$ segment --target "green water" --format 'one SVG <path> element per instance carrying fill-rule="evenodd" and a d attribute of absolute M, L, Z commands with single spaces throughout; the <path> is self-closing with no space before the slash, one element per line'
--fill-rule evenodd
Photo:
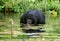
<path fill-rule="evenodd" d="M 45 41 L 52 41 L 57 40 L 55 41 L 60 41 L 60 16 L 55 18 L 50 17 L 50 15 L 46 14 L 46 24 L 44 26 L 44 30 L 46 31 L 45 34 L 41 34 L 39 38 L 28 38 L 28 36 L 27 35 L 23 35 L 23 33 L 19 25 L 21 24 L 19 23 L 21 14 L 17 13 L 15 13 L 15 15 L 13 15 L 10 17 L 10 15 L 8 14 L 14 14 L 12 13 L 8 13 L 7 15 L 9 15 L 9 16 L 5 16 L 4 18 L 4 16 L 0 16 L 0 22 L 4 22 L 6 24 L 1 26 L 0 27 L 0 32 L 9 31 L 11 30 L 11 27 L 9 24 L 9 17 L 10 19 L 11 17 L 12 18 L 14 22 L 14 26 L 12 26 L 14 29 L 15 30 L 19 32 L 20 32 L 22 33 L 17 35 L 16 33 L 15 35 L 13 34 L 12 40 L 11 39 L 10 40 L 11 36 L 10 34 L 0 34 L 0 41 L 34 41 L 38 41 L 36 40 L 41 41 L 42 41 L 42 38 L 45 38 Z M 1 14 L 2 14 L 2 13 L 1 12 Z M 17 37 L 14 37 L 15 36 Z"/>

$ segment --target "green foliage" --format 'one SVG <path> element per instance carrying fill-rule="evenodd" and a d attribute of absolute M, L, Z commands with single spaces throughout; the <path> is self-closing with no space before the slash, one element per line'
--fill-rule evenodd
<path fill-rule="evenodd" d="M 2 10 L 4 2 L 1 0 L 0 1 L 0 12 Z"/>
<path fill-rule="evenodd" d="M 57 11 L 58 11 L 59 14 L 60 12 L 59 13 L 60 7 L 59 9 L 60 5 L 59 0 L 1 0 L 0 3 L 0 11 L 3 10 L 1 9 L 5 7 L 6 9 L 11 8 L 13 9 L 11 10 L 14 10 L 16 12 L 21 12 L 21 13 L 30 9 L 38 9 L 44 11 L 44 12 L 52 8 L 53 8 Z"/>

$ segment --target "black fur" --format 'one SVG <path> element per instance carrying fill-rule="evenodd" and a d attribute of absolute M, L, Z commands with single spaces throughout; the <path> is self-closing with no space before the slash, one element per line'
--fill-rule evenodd
<path fill-rule="evenodd" d="M 39 24 L 45 24 L 45 15 L 43 14 L 44 13 L 38 10 L 32 9 L 34 10 L 30 10 L 23 14 L 20 19 L 20 24 L 23 23 L 23 24 L 27 24 L 27 21 L 28 19 L 31 20 L 31 24 L 32 24 L 36 26 Z"/>

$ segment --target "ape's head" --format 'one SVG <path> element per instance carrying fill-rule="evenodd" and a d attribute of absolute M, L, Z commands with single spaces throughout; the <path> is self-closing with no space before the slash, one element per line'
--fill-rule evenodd
<path fill-rule="evenodd" d="M 30 14 L 28 14 L 26 18 L 27 22 L 26 20 L 27 24 L 31 24 L 32 22 L 32 18 L 34 17 Z"/>

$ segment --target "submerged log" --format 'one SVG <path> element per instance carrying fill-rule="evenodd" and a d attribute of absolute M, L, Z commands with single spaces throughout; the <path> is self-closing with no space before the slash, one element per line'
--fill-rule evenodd
<path fill-rule="evenodd" d="M 22 28 L 23 32 L 28 33 L 38 33 L 45 32 L 45 30 L 41 29 L 23 29 Z"/>

